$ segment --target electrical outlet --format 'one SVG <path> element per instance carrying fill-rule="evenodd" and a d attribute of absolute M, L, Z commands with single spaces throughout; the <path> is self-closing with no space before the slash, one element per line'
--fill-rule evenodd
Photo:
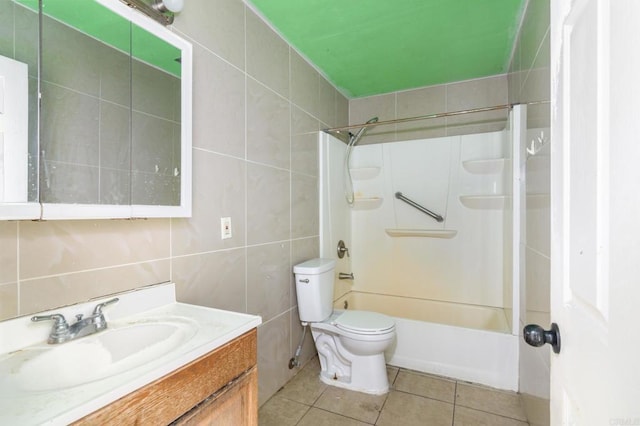
<path fill-rule="evenodd" d="M 221 218 L 221 239 L 228 239 L 232 237 L 232 229 L 231 218 L 229 217 L 225 217 Z"/>

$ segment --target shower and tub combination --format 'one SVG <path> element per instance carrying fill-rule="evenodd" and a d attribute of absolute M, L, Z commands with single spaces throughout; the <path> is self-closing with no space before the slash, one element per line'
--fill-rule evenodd
<path fill-rule="evenodd" d="M 375 117 L 349 135 L 347 144 L 328 133 L 320 133 L 320 257 L 336 260 L 333 309 L 374 311 L 394 317 L 397 340 L 385 351 L 388 364 L 511 390 L 518 389 L 518 323 L 520 304 L 520 221 L 522 187 L 520 149 L 511 149 L 522 145 L 524 106 L 513 106 L 505 130 L 487 133 L 363 145 L 357 145 L 367 128 L 386 124 Z M 346 244 L 349 256 L 337 256 L 346 252 L 337 249 L 340 239 Z M 339 273 L 353 273 L 353 280 L 338 279 Z"/>

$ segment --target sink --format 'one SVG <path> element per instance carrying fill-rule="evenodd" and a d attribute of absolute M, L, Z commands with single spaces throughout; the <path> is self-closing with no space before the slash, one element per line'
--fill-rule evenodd
<path fill-rule="evenodd" d="M 163 283 L 117 294 L 120 301 L 107 309 L 107 330 L 60 344 L 46 344 L 53 324 L 32 322 L 31 314 L 0 322 L 0 425 L 21 425 L 25 426 L 69 424 L 193 362 L 257 327 L 262 322 L 258 316 L 176 302 L 175 283 Z M 115 295 L 110 296 L 35 314 L 42 316 L 56 313 L 71 318 L 80 314 L 91 315 L 97 304 L 108 302 Z"/>
<path fill-rule="evenodd" d="M 196 335 L 198 329 L 196 321 L 181 317 L 164 317 L 160 318 L 147 318 L 136 322 L 110 323 L 108 330 L 70 342 L 56 345 L 37 344 L 3 356 L 0 360 L 0 396 L 16 396 L 16 391 L 21 394 L 44 392 L 69 388 L 111 377 L 131 370 L 166 356 Z"/>

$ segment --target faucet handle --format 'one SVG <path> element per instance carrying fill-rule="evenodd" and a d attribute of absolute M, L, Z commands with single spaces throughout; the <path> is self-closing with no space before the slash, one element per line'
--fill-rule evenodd
<path fill-rule="evenodd" d="M 114 298 L 99 304 L 95 306 L 93 313 L 93 315 L 101 315 L 102 313 L 102 309 L 107 306 L 115 303 L 119 301 L 119 298 Z"/>
<path fill-rule="evenodd" d="M 50 335 L 50 339 L 54 339 L 67 334 L 69 330 L 69 326 L 65 318 L 62 314 L 51 314 L 53 315 L 33 316 L 30 321 L 37 322 L 51 320 L 55 321 L 52 331 Z"/>
<path fill-rule="evenodd" d="M 337 254 L 340 259 L 342 259 L 346 252 L 347 257 L 350 257 L 349 250 L 346 246 L 343 240 L 340 240 L 338 243 L 337 250 Z"/>

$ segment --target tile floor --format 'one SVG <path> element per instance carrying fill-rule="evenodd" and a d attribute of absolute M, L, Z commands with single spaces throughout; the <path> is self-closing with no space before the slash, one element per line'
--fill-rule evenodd
<path fill-rule="evenodd" d="M 259 409 L 259 426 L 359 426 L 374 425 L 413 426 L 439 425 L 460 426 L 466 425 L 509 426 L 523 426 L 528 425 L 519 396 L 514 393 L 500 391 L 482 386 L 393 367 L 387 368 L 391 390 L 387 395 L 375 396 L 325 385 L 318 379 L 319 363 L 316 356 L 297 375 Z"/>

